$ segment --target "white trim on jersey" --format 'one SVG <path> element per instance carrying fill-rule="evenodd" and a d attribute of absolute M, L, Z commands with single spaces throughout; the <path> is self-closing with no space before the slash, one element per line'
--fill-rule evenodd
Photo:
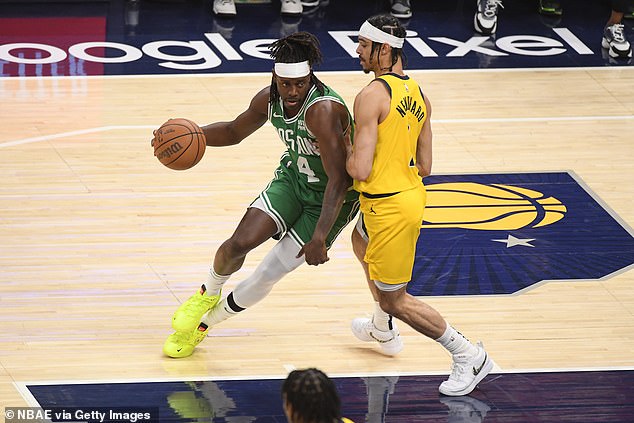
<path fill-rule="evenodd" d="M 334 96 L 319 96 L 314 99 L 310 102 L 308 104 L 306 107 L 306 113 L 310 107 L 320 101 L 327 100 L 329 100 L 340 104 L 344 106 L 346 106 L 344 102 L 338 98 Z M 309 135 L 313 138 L 317 138 L 315 136 L 308 126 L 307 122 L 305 122 L 306 130 Z M 349 126 L 350 124 L 350 118 L 349 116 Z"/>

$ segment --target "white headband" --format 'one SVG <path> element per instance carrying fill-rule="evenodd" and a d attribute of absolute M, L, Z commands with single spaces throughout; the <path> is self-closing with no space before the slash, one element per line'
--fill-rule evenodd
<path fill-rule="evenodd" d="M 275 63 L 274 67 L 275 73 L 277 76 L 285 78 L 300 78 L 305 76 L 310 73 L 310 67 L 308 61 L 302 61 L 304 62 L 292 63 Z"/>
<path fill-rule="evenodd" d="M 393 35 L 389 34 L 374 26 L 366 20 L 360 28 L 358 35 L 362 37 L 366 38 L 374 42 L 385 43 L 393 47 L 398 48 L 402 48 L 404 43 L 404 38 L 400 38 Z"/>

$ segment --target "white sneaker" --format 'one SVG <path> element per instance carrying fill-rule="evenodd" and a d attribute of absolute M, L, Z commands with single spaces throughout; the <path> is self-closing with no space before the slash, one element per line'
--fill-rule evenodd
<path fill-rule="evenodd" d="M 379 331 L 374 325 L 372 320 L 368 318 L 355 318 L 352 322 L 351 327 L 353 334 L 360 340 L 366 342 L 370 342 L 374 341 L 378 342 L 383 353 L 387 355 L 397 355 L 403 348 L 403 343 L 398 330 L 393 321 L 393 329 L 388 331 Z"/>
<path fill-rule="evenodd" d="M 477 353 L 473 355 L 458 354 L 453 356 L 452 370 L 448 380 L 444 381 L 439 387 L 439 392 L 448 396 L 459 396 L 466 395 L 472 392 L 480 381 L 486 377 L 492 369 L 494 363 L 488 356 L 481 342 L 477 342 Z"/>
<path fill-rule="evenodd" d="M 236 15 L 236 9 L 235 5 L 234 0 L 214 0 L 213 5 L 213 13 L 217 15 L 234 16 Z"/>
<path fill-rule="evenodd" d="M 477 0 L 477 10 L 474 19 L 474 27 L 477 32 L 485 35 L 489 35 L 495 33 L 497 28 L 497 23 L 498 7 L 503 7 L 502 0 Z"/>
<path fill-rule="evenodd" d="M 281 15 L 301 15 L 303 11 L 302 1 L 298 0 L 281 0 Z"/>
<path fill-rule="evenodd" d="M 625 58 L 632 57 L 632 49 L 630 44 L 627 40 L 624 33 L 624 25 L 620 24 L 614 24 L 610 26 L 607 26 L 604 30 L 602 41 L 602 47 L 608 50 L 609 56 L 613 58 Z"/>

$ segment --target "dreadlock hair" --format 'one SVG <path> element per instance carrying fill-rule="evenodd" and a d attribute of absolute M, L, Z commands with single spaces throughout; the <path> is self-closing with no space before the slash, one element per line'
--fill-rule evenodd
<path fill-rule="evenodd" d="M 312 72 L 313 66 L 322 62 L 322 56 L 319 41 L 313 34 L 306 32 L 296 32 L 284 38 L 279 39 L 269 46 L 270 54 L 276 63 L 295 63 L 308 61 L 311 71 L 310 77 L 311 83 L 315 85 L 320 93 L 323 94 L 325 90 L 324 85 Z M 269 102 L 274 102 L 280 99 L 276 84 L 272 78 Z"/>
<path fill-rule="evenodd" d="M 341 404 L 339 396 L 334 383 L 326 374 L 315 368 L 310 368 L 302 370 L 295 370 L 289 373 L 282 386 L 282 397 L 286 404 L 290 405 L 291 411 L 291 418 L 294 423 L 331 423 L 340 421 L 341 417 Z"/>
<path fill-rule="evenodd" d="M 370 23 L 370 24 L 388 34 L 401 38 L 406 38 L 406 29 L 402 26 L 397 18 L 389 14 L 383 14 L 381 15 L 376 15 L 366 20 Z M 398 48 L 392 47 L 391 54 L 391 64 L 389 68 L 390 72 L 400 56 L 404 66 L 406 63 L 406 58 L 402 49 L 403 48 Z M 382 43 L 372 41 L 371 56 L 381 48 Z"/>

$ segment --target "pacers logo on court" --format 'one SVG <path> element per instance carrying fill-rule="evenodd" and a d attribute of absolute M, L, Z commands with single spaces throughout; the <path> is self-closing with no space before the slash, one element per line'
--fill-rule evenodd
<path fill-rule="evenodd" d="M 547 173 L 432 176 L 426 179 L 427 205 L 418 246 L 412 281 L 407 290 L 414 295 L 454 295 L 511 294 L 546 280 L 600 279 L 634 264 L 634 238 L 624 224 L 604 207 L 569 172 Z"/>
<path fill-rule="evenodd" d="M 428 200 L 425 219 L 425 227 L 449 228 L 456 227 L 478 230 L 516 230 L 526 228 L 544 226 L 555 222 L 563 218 L 566 208 L 561 201 L 552 197 L 545 197 L 543 193 L 525 188 L 498 184 L 485 185 L 480 183 L 466 182 L 434 184 L 428 187 Z"/>

